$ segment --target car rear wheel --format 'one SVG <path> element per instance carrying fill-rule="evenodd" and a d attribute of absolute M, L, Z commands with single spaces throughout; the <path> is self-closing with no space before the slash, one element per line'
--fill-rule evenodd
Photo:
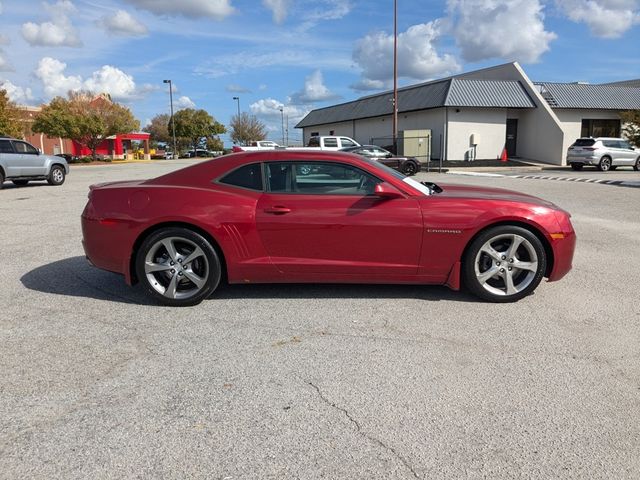
<path fill-rule="evenodd" d="M 640 157 L 638 157 L 638 158 L 633 166 L 633 169 L 636 171 L 640 171 Z"/>
<path fill-rule="evenodd" d="M 30 180 L 13 180 L 12 183 L 17 186 L 24 186 L 28 185 L 29 181 Z"/>
<path fill-rule="evenodd" d="M 65 171 L 63 167 L 59 165 L 53 166 L 47 179 L 47 182 L 51 185 L 57 186 L 62 185 L 65 181 Z"/>
<path fill-rule="evenodd" d="M 580 163 L 571 163 L 571 168 L 576 171 L 580 171 L 582 170 L 584 165 Z"/>
<path fill-rule="evenodd" d="M 190 306 L 198 304 L 214 292 L 221 280 L 221 264 L 218 254 L 209 241 L 199 234 L 189 229 L 173 227 L 157 231 L 144 240 L 136 256 L 136 272 L 139 280 L 148 294 L 163 304 L 171 306 Z"/>
<path fill-rule="evenodd" d="M 492 302 L 503 303 L 516 301 L 532 293 L 543 278 L 547 263 L 545 250 L 539 238 L 528 230 L 517 226 L 504 225 L 491 228 L 481 233 L 468 248 L 463 261 L 463 278 L 465 286 L 475 295 L 481 298 Z"/>
<path fill-rule="evenodd" d="M 402 168 L 402 173 L 407 176 L 412 176 L 416 174 L 417 170 L 417 165 L 413 162 L 405 162 L 405 163 Z"/>
<path fill-rule="evenodd" d="M 5 179 L 3 171 L 0 168 L 0 189 L 2 189 Z"/>
<path fill-rule="evenodd" d="M 598 169 L 601 171 L 606 172 L 610 170 L 611 168 L 611 158 L 607 156 L 603 156 L 598 165 Z"/>

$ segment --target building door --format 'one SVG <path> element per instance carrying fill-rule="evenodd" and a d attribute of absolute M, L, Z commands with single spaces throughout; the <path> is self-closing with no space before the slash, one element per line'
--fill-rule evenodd
<path fill-rule="evenodd" d="M 506 141 L 505 145 L 506 147 L 508 157 L 517 157 L 517 133 L 518 119 L 507 119 L 506 124 Z"/>

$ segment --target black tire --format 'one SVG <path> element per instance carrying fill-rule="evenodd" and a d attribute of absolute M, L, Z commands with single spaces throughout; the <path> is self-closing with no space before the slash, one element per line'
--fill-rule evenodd
<path fill-rule="evenodd" d="M 13 180 L 12 183 L 17 186 L 24 186 L 28 185 L 29 181 L 30 180 Z"/>
<path fill-rule="evenodd" d="M 640 171 L 640 157 L 638 157 L 634 165 L 633 164 L 633 169 L 636 171 Z"/>
<path fill-rule="evenodd" d="M 478 297 L 487 301 L 498 303 L 514 302 L 532 293 L 539 284 L 543 277 L 547 267 L 547 261 L 545 249 L 538 237 L 530 231 L 521 227 L 509 225 L 502 225 L 487 229 L 479 234 L 468 247 L 463 259 L 462 271 L 463 283 L 469 291 Z M 510 238 L 521 240 L 512 254 L 512 261 L 509 257 Z M 492 246 L 494 257 L 486 253 L 483 249 L 487 245 Z M 512 293 L 508 293 L 507 277 L 511 278 Z M 521 264 L 523 268 L 516 267 Z"/>
<path fill-rule="evenodd" d="M 48 185 L 59 186 L 65 183 L 66 176 L 65 169 L 59 165 L 54 165 L 51 169 L 50 173 L 47 179 Z"/>
<path fill-rule="evenodd" d="M 580 163 L 571 163 L 571 168 L 576 171 L 580 171 L 583 170 L 584 165 Z"/>
<path fill-rule="evenodd" d="M 598 165 L 598 169 L 601 171 L 606 172 L 610 170 L 612 161 L 611 157 L 607 156 L 603 156 L 605 157 L 602 157 Z"/>
<path fill-rule="evenodd" d="M 3 188 L 3 184 L 5 180 L 4 172 L 0 169 L 0 189 L 2 189 Z"/>
<path fill-rule="evenodd" d="M 201 235 L 187 228 L 171 227 L 162 229 L 153 233 L 144 240 L 137 253 L 135 263 L 135 268 L 138 280 L 148 295 L 164 305 L 181 307 L 197 305 L 210 296 L 216 289 L 221 281 L 222 271 L 220 257 L 209 241 Z M 202 249 L 200 253 L 191 263 L 181 263 L 196 252 L 196 248 Z M 147 272 L 151 265 L 162 268 L 162 271 Z M 202 282 L 201 287 L 193 282 L 190 276 L 195 274 L 196 279 Z M 167 242 L 173 245 L 174 254 L 170 253 L 168 248 L 164 247 Z M 148 259 L 151 263 L 147 264 Z"/>
<path fill-rule="evenodd" d="M 402 167 L 402 173 L 407 176 L 411 176 L 415 175 L 418 171 L 418 167 L 415 162 L 410 161 L 406 161 Z"/>
<path fill-rule="evenodd" d="M 610 168 L 611 171 L 615 171 L 617 168 L 618 167 L 614 165 L 613 164 Z"/>

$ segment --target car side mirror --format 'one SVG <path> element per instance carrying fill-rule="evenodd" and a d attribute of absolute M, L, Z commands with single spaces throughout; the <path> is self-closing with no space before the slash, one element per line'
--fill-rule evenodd
<path fill-rule="evenodd" d="M 378 197 L 383 199 L 387 199 L 402 198 L 403 196 L 396 188 L 385 182 L 377 184 L 374 189 L 374 195 Z"/>

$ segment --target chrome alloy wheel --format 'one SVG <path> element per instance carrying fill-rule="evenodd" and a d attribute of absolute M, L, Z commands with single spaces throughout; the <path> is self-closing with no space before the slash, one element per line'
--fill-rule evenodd
<path fill-rule="evenodd" d="M 538 256 L 534 247 L 530 241 L 522 236 L 515 234 L 500 234 L 490 239 L 484 243 L 476 255 L 474 263 L 475 275 L 482 288 L 494 295 L 508 296 L 516 294 L 527 288 L 534 281 L 538 267 Z"/>
<path fill-rule="evenodd" d="M 169 299 L 178 300 L 189 299 L 206 287 L 210 271 L 209 262 L 203 250 L 191 240 L 180 237 L 167 237 L 156 242 L 149 249 L 144 262 L 144 271 L 150 286 L 161 295 Z"/>
<path fill-rule="evenodd" d="M 64 174 L 62 170 L 58 168 L 57 168 L 52 171 L 52 177 L 54 182 L 57 183 L 61 183 L 64 179 Z"/>

